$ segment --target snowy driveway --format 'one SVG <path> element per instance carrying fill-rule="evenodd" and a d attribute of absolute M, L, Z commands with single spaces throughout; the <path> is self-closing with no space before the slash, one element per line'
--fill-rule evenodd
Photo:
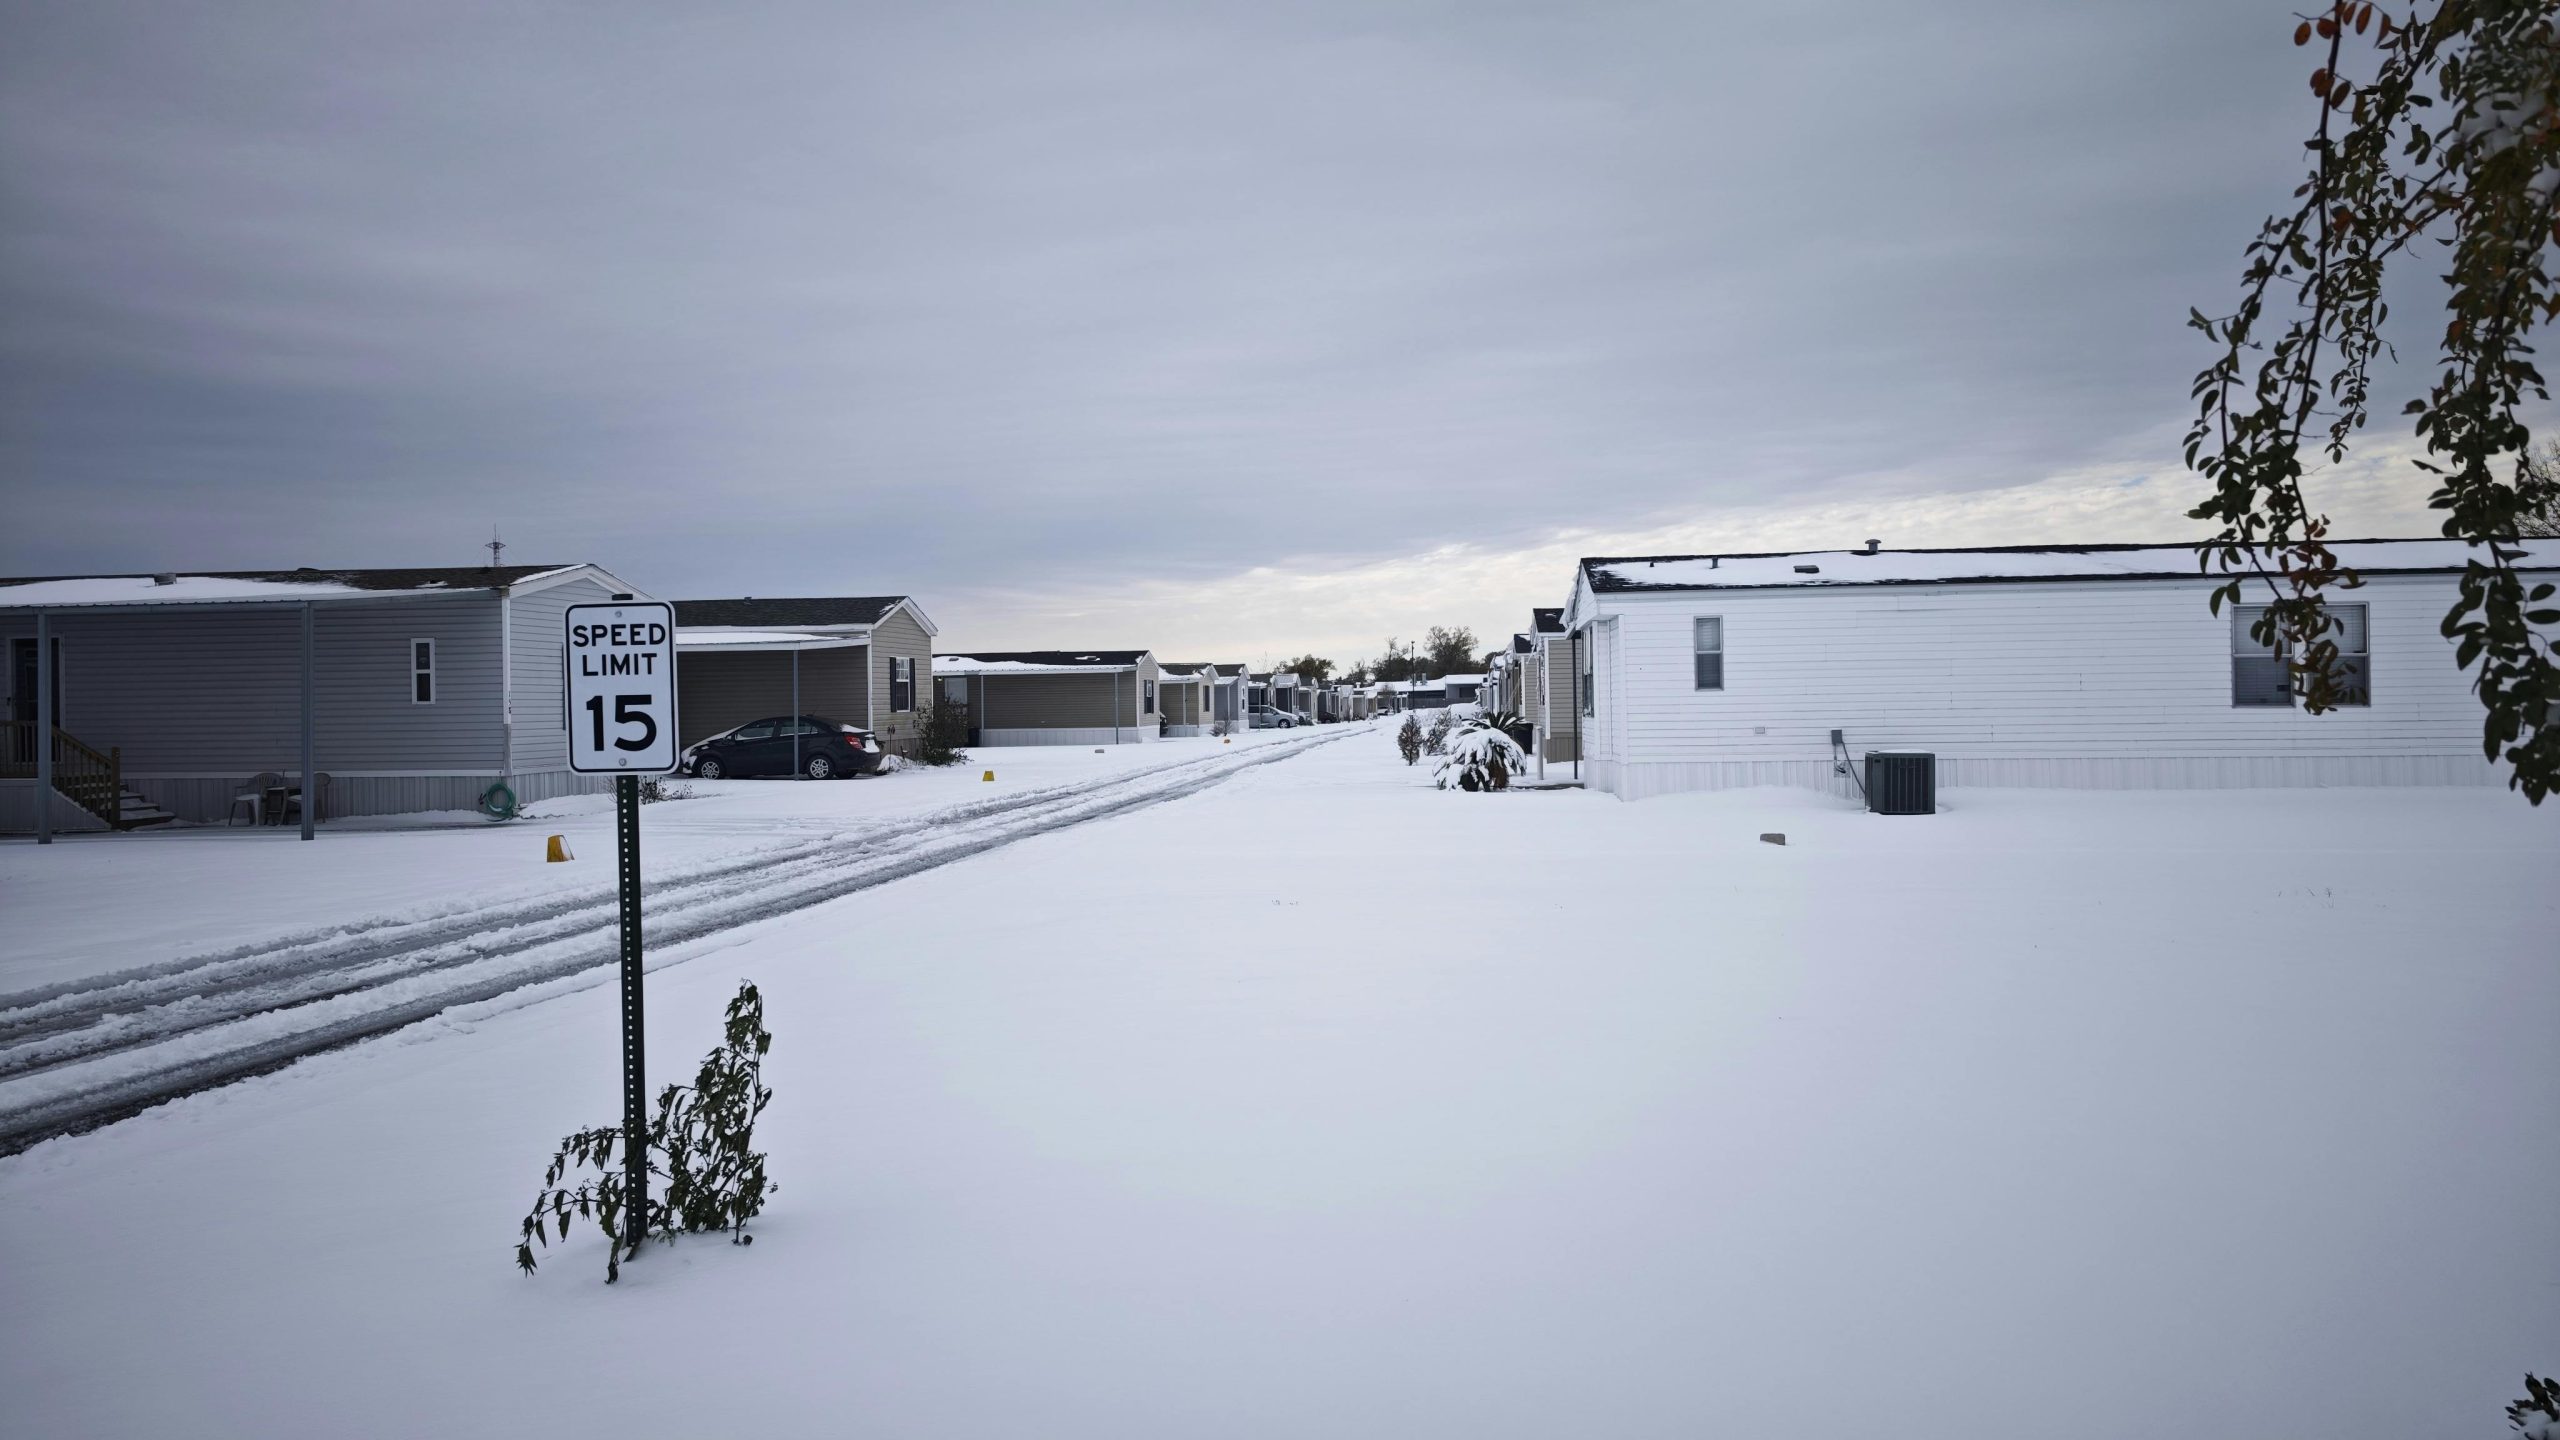
<path fill-rule="evenodd" d="M 517 1219 L 559 1134 L 616 1113 L 614 990 L 595 970 L 0 1160 L 0 1385 L 13 1431 L 51 1436 L 848 1435 L 963 1437 L 1896 1436 L 1898 1440 L 2157 1440 L 2163 1436 L 2424 1440 L 2503 1433 L 2499 1409 L 2560 1345 L 2560 1150 L 2558 815 L 2491 791 L 2097 794 L 1949 791 L 1949 814 L 1889 821 L 1781 790 L 1620 803 L 1581 793 L 1472 797 L 1427 792 L 1378 734 L 1331 745 L 1198 793 L 676 947 L 652 982 L 650 1052 L 670 1079 L 715 1038 L 720 1004 L 742 976 L 767 995 L 777 1099 L 760 1133 L 781 1189 L 749 1250 L 710 1241 L 650 1250 L 609 1290 L 583 1231 L 527 1280 L 508 1264 Z"/>

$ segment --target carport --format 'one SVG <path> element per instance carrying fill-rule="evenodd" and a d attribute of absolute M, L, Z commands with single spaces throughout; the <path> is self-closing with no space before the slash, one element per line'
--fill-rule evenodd
<path fill-rule="evenodd" d="M 680 626 L 677 637 L 680 741 L 686 746 L 756 721 L 782 715 L 818 714 L 849 723 L 868 724 L 867 671 L 870 647 L 868 639 L 816 633 Z"/>

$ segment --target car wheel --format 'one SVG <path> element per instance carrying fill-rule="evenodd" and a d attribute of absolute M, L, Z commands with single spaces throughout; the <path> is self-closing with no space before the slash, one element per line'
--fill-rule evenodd
<path fill-rule="evenodd" d="M 834 778 L 836 772 L 834 763 L 829 756 L 822 754 L 809 756 L 804 767 L 807 777 L 813 780 L 825 780 Z"/>
<path fill-rule="evenodd" d="M 696 763 L 694 774 L 698 777 L 709 780 L 716 780 L 723 777 L 724 771 L 720 761 L 714 757 L 705 757 Z"/>

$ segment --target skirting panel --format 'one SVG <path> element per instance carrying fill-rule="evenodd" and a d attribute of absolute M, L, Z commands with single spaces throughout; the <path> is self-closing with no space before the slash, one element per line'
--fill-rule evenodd
<path fill-rule="evenodd" d="M 1210 726 L 1205 724 L 1191 725 L 1182 725 L 1177 724 L 1166 726 L 1163 732 L 1165 738 L 1196 738 L 1205 737 L 1210 734 Z"/>
<path fill-rule="evenodd" d="M 1041 729 L 982 729 L 978 743 L 990 747 L 1025 746 L 1104 745 L 1126 743 L 1141 743 L 1156 738 L 1154 726 L 1141 726 Z"/>
<path fill-rule="evenodd" d="M 2420 755 L 2414 756 L 2076 757 L 1940 758 L 1937 777 L 1940 787 L 2118 789 L 2212 789 L 2503 785 L 2503 771 L 2475 755 Z M 1859 794 L 1851 778 L 1837 775 L 1828 760 L 1628 763 L 1592 761 L 1585 764 L 1587 787 L 1634 799 L 1680 792 L 1761 786 L 1792 786 L 1852 797 Z"/>
<path fill-rule="evenodd" d="M 31 834 L 36 830 L 38 786 L 33 779 L 0 781 L 0 833 Z M 57 792 L 52 794 L 52 828 L 57 833 L 82 833 L 104 831 L 110 827 L 73 801 Z"/>

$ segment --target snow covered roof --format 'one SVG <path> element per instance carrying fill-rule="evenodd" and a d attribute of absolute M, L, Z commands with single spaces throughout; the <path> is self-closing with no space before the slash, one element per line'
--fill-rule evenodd
<path fill-rule="evenodd" d="M 1585 558 L 1580 565 L 1594 593 L 1664 590 L 1824 587 L 1869 584 L 1938 584 L 2069 580 L 2200 579 L 2197 546 L 2127 544 L 1856 551 L 1779 552 L 1727 555 Z M 2471 558 L 2486 556 L 2463 542 L 2438 539 L 2332 541 L 2330 547 L 2342 563 L 2365 574 L 2460 572 Z M 2531 568 L 2560 567 L 2560 543 L 2526 542 Z"/>
<path fill-rule="evenodd" d="M 1021 674 L 1058 674 L 1131 669 L 1150 657 L 1146 650 L 985 652 L 933 656 L 933 671 L 940 675 L 1012 673 Z"/>
<path fill-rule="evenodd" d="M 909 596 L 870 596 L 866 597 L 792 597 L 683 600 L 675 602 L 679 624 L 687 628 L 704 627 L 775 630 L 835 630 L 872 627 L 903 605 L 930 635 L 936 628 Z"/>
<path fill-rule="evenodd" d="M 391 569 L 323 570 L 0 578 L 0 608 L 316 602 L 392 598 L 403 594 L 452 593 L 503 589 L 526 581 L 583 568 L 578 566 L 504 566 Z"/>
<path fill-rule="evenodd" d="M 863 637 L 805 632 L 764 631 L 719 627 L 680 627 L 676 638 L 679 651 L 727 652 L 788 651 L 867 647 L 869 640 Z"/>
<path fill-rule="evenodd" d="M 1464 685 L 1481 685 L 1486 677 L 1482 674 L 1449 674 L 1443 676 L 1435 683 L 1444 687 L 1451 684 Z"/>

